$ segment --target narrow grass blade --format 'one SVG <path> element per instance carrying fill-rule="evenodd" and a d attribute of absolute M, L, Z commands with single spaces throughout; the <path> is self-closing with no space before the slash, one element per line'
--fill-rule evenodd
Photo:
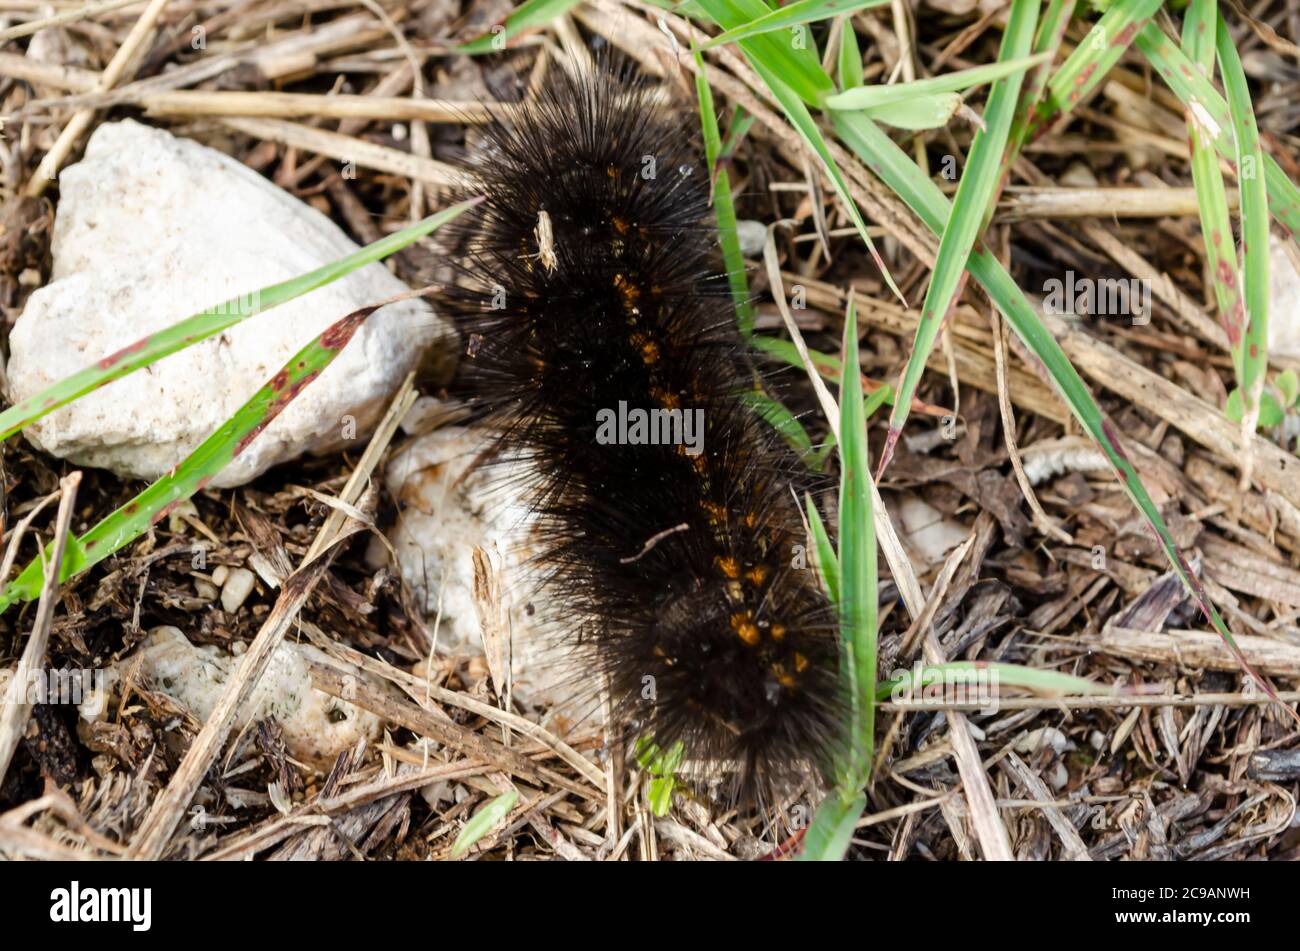
<path fill-rule="evenodd" d="M 524 0 L 492 31 L 456 48 L 457 52 L 468 55 L 474 55 L 495 52 L 505 49 L 509 42 L 524 31 L 543 26 L 566 12 L 576 4 L 578 0 Z"/>
<path fill-rule="evenodd" d="M 1239 285 L 1239 274 L 1226 191 L 1214 140 L 1223 132 L 1197 103 L 1186 108 L 1192 173 L 1209 273 L 1213 286 L 1220 320 L 1228 340 L 1238 386 L 1242 385 L 1245 329 L 1245 312 Z M 1196 68 L 1209 80 L 1214 75 L 1217 28 L 1217 0 L 1192 0 L 1184 16 L 1183 47 Z"/>
<path fill-rule="evenodd" d="M 446 209 L 414 225 L 371 244 L 346 257 L 288 281 L 219 304 L 138 341 L 0 412 L 0 440 L 7 439 L 32 422 L 79 397 L 160 359 L 219 333 L 250 317 L 305 294 L 393 253 L 426 236 L 480 202 L 482 198 L 474 198 Z"/>
<path fill-rule="evenodd" d="M 1224 641 L 1242 669 L 1250 675 L 1270 698 L 1277 700 L 1276 691 L 1253 670 L 1198 579 L 1192 573 L 1164 521 L 1118 441 L 1113 430 L 1072 365 L 1013 279 L 993 255 L 982 249 L 973 252 L 967 264 L 970 274 L 979 282 L 1022 340 L 1043 364 L 1064 401 L 1110 462 L 1122 486 L 1151 528 L 1169 562 L 1195 600 L 1202 613 Z M 894 190 L 935 234 L 941 234 L 952 208 L 940 189 L 871 120 L 860 113 L 838 113 L 833 124 L 845 143 Z M 1283 704 L 1292 717 L 1300 717 Z"/>
<path fill-rule="evenodd" d="M 750 339 L 755 348 L 785 362 L 792 367 L 803 370 L 804 366 L 798 350 L 790 341 L 778 338 L 757 335 Z M 864 391 L 868 393 L 865 405 L 866 418 L 870 419 L 881 405 L 893 403 L 894 389 L 887 384 L 873 381 L 864 376 L 862 380 Z M 839 358 L 809 349 L 809 356 L 820 377 L 839 386 L 842 367 Z M 915 400 L 912 409 L 933 413 L 934 408 Z"/>
<path fill-rule="evenodd" d="M 781 435 L 809 466 L 816 468 L 820 461 L 810 438 L 803 426 L 786 406 L 756 388 L 740 394 L 740 399 Z"/>
<path fill-rule="evenodd" d="M 455 859 L 460 858 L 475 844 L 504 821 L 519 800 L 518 790 L 511 789 L 495 798 L 478 810 L 469 820 L 458 835 L 453 845 L 450 858 Z"/>
<path fill-rule="evenodd" d="M 800 27 L 796 27 L 800 32 L 797 38 L 793 33 L 783 36 L 771 33 L 762 33 L 740 40 L 739 45 L 753 62 L 761 64 L 772 74 L 779 77 L 783 86 L 808 105 L 819 106 L 835 91 L 834 83 L 822 68 L 815 47 L 807 41 L 807 31 Z M 764 0 L 698 0 L 698 5 L 723 31 L 745 29 L 755 22 L 774 13 L 772 9 Z"/>
<path fill-rule="evenodd" d="M 837 56 L 837 69 L 840 86 L 846 90 L 863 86 L 864 80 L 864 67 L 856 33 L 850 20 L 846 20 L 841 31 L 841 41 Z"/>
<path fill-rule="evenodd" d="M 822 519 L 811 496 L 806 494 L 805 502 L 810 530 L 817 558 L 817 565 L 832 603 L 838 607 L 840 584 L 840 569 L 838 556 L 831 542 Z"/>
<path fill-rule="evenodd" d="M 1019 58 L 1003 59 L 996 63 L 947 73 L 937 77 L 885 85 L 863 86 L 851 89 L 828 98 L 825 104 L 830 109 L 843 110 L 870 109 L 919 97 L 955 93 L 1017 75 L 1048 60 L 1046 55 L 1026 55 Z M 1027 52 L 1031 46 L 1027 41 L 1022 47 Z"/>
<path fill-rule="evenodd" d="M 869 8 L 883 5 L 891 0 L 799 0 L 757 18 L 747 25 L 727 30 L 703 44 L 700 49 L 706 50 L 777 30 L 788 30 L 794 27 L 844 14 L 850 14 Z"/>
<path fill-rule="evenodd" d="M 1244 310 L 1241 303 L 1235 250 L 1226 193 L 1214 141 L 1222 131 L 1199 105 L 1187 107 L 1186 114 L 1191 150 L 1191 164 L 1208 264 L 1222 320 L 1232 348 L 1238 381 L 1242 374 L 1240 341 L 1243 336 Z M 1189 57 L 1209 80 L 1214 76 L 1217 0 L 1192 0 L 1184 20 L 1183 44 Z"/>
<path fill-rule="evenodd" d="M 78 538 L 69 540 L 59 580 L 64 581 L 79 574 L 135 540 L 209 482 L 253 441 L 262 430 L 335 359 L 369 315 L 389 301 L 353 312 L 338 321 L 291 358 L 284 367 L 170 473 L 150 485 L 129 502 L 116 510 Z M 44 580 L 43 558 L 37 557 L 0 594 L 0 613 L 17 601 L 28 601 L 38 596 Z"/>
<path fill-rule="evenodd" d="M 874 715 L 876 695 L 877 556 L 863 398 L 854 304 L 851 297 L 845 322 L 844 353 L 845 380 L 840 393 L 841 476 L 839 530 L 840 548 L 837 566 L 824 525 L 809 497 L 807 501 L 810 524 L 828 588 L 832 585 L 831 576 L 838 573 L 837 593 L 832 595 L 839 608 L 842 647 L 841 679 L 849 711 L 844 751 L 837 758 L 834 788 L 818 809 L 806 833 L 800 860 L 838 861 L 847 850 L 854 826 L 867 803 L 861 791 L 870 777 L 874 748 Z"/>
<path fill-rule="evenodd" d="M 1019 155 L 1028 136 L 1031 118 L 1046 89 L 1054 61 L 1059 51 L 1076 5 L 1076 0 L 1050 0 L 1047 10 L 1042 16 L 1033 49 L 1034 53 L 1047 56 L 1044 61 L 1027 73 L 1020 99 L 997 174 L 998 187 L 987 208 L 982 228 L 986 228 L 991 220 L 1002 192 L 1009 180 L 1012 166 Z"/>
<path fill-rule="evenodd" d="M 944 127 L 962 106 L 962 98 L 956 93 L 932 95 L 921 95 L 898 102 L 893 102 L 867 108 L 866 112 L 873 119 L 896 128 L 912 131 L 921 131 Z"/>
<path fill-rule="evenodd" d="M 886 442 L 880 458 L 877 479 L 888 464 L 935 341 L 953 303 L 970 253 L 983 223 L 987 207 L 997 187 L 996 176 L 1020 94 L 1027 53 L 1033 42 L 1041 0 L 1013 0 L 999 55 L 1002 61 L 1020 63 L 1020 68 L 994 83 L 985 111 L 985 128 L 976 134 L 943 233 L 909 359 L 899 383 Z"/>
<path fill-rule="evenodd" d="M 868 234 L 866 224 L 849 191 L 848 186 L 832 157 L 816 121 L 805 105 L 788 90 L 777 76 L 751 56 L 750 62 L 782 105 L 787 117 L 808 146 L 820 157 L 843 204 L 890 289 L 906 307 L 906 301 L 893 279 Z"/>
<path fill-rule="evenodd" d="M 1030 135 L 1043 127 L 1056 113 L 1067 111 L 1090 94 L 1105 77 L 1133 41 L 1136 34 L 1162 5 L 1163 0 L 1116 0 L 1093 27 L 1088 35 L 1050 79 L 1045 93 L 1036 108 L 1031 123 Z"/>
<path fill-rule="evenodd" d="M 906 307 L 906 302 L 867 232 L 866 224 L 826 144 L 817 123 L 808 109 L 808 104 L 819 105 L 835 91 L 834 83 L 822 68 L 815 52 L 801 45 L 784 42 L 769 33 L 740 40 L 740 49 L 780 104 L 787 118 L 808 147 L 819 157 L 844 207 L 890 289 Z M 740 27 L 771 11 L 763 0 L 699 0 L 699 4 L 713 21 L 726 30 Z"/>
<path fill-rule="evenodd" d="M 1193 103 L 1221 129 L 1228 129 L 1233 123 L 1226 101 L 1206 76 L 1198 70 L 1188 57 L 1155 24 L 1149 24 L 1137 33 L 1134 45 L 1143 53 L 1165 82 L 1186 107 L 1192 108 Z M 1300 237 L 1300 191 L 1271 156 L 1265 155 L 1263 159 L 1264 176 L 1271 214 L 1286 228 L 1293 238 Z M 1216 148 L 1237 172 L 1234 138 L 1221 134 L 1215 140 Z"/>
<path fill-rule="evenodd" d="M 861 794 L 846 800 L 832 793 L 820 806 L 805 833 L 804 847 L 795 861 L 838 861 L 842 860 L 850 844 L 853 831 L 867 804 L 865 795 Z"/>
<path fill-rule="evenodd" d="M 702 55 L 697 51 L 694 55 L 697 64 L 696 87 L 706 159 L 712 183 L 712 195 L 720 246 L 736 312 L 738 325 L 743 337 L 747 338 L 753 334 L 754 314 L 747 281 L 743 255 L 740 248 L 736 215 L 727 168 L 720 164 L 722 144 L 711 89 L 708 82 Z"/>
<path fill-rule="evenodd" d="M 986 677 L 990 687 L 996 690 L 1003 686 L 1016 687 L 1051 696 L 1109 696 L 1120 692 L 1116 688 L 1052 670 L 1041 670 L 1020 665 L 975 661 L 954 661 L 936 665 L 917 665 L 909 670 L 892 672 L 889 679 L 882 681 L 877 688 L 876 698 L 880 703 L 898 697 L 909 691 L 923 690 L 926 686 L 945 683 L 951 674 L 961 677 Z M 952 682 L 963 682 L 954 677 Z"/>
<path fill-rule="evenodd" d="M 1219 13 L 1216 47 L 1232 122 L 1240 198 L 1243 257 L 1243 289 L 1246 323 L 1241 345 L 1241 368 L 1239 383 L 1245 402 L 1245 416 L 1253 433 L 1267 366 L 1269 282 L 1269 204 L 1259 134 L 1244 70 L 1227 25 Z"/>
<path fill-rule="evenodd" d="M 849 709 L 849 730 L 844 773 L 836 779 L 840 798 L 847 801 L 857 794 L 868 781 L 874 747 L 874 704 L 877 658 L 876 630 L 877 614 L 877 556 L 870 471 L 868 465 L 866 423 L 857 338 L 856 312 L 850 297 L 844 337 L 844 376 L 840 391 L 840 446 L 841 472 L 839 528 L 840 591 L 839 596 L 844 681 Z"/>

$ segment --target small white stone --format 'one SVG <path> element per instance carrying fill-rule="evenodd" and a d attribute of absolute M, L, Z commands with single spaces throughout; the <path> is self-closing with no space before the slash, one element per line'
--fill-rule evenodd
<path fill-rule="evenodd" d="M 491 445 L 489 437 L 472 428 L 445 427 L 414 440 L 387 464 L 386 483 L 402 509 L 388 535 L 402 576 L 413 591 L 431 629 L 436 619 L 439 654 L 476 656 L 484 653 L 483 633 L 476 605 L 474 551 L 481 548 L 498 572 L 497 583 L 507 607 L 513 694 L 524 702 L 548 705 L 565 700 L 564 683 L 572 675 L 556 652 L 558 644 L 541 628 L 545 592 L 539 593 L 526 564 L 536 552 L 532 543 L 533 515 L 519 500 L 518 469 L 477 469 L 466 476 L 466 470 Z"/>
<path fill-rule="evenodd" d="M 767 226 L 759 221 L 748 219 L 737 220 L 737 238 L 742 255 L 746 257 L 756 257 L 762 255 L 767 239 Z"/>
<path fill-rule="evenodd" d="M 251 304 L 253 292 L 310 271 L 355 251 L 358 246 L 327 218 L 224 153 L 133 121 L 100 124 L 88 142 L 83 160 L 63 171 L 52 245 L 52 280 L 32 294 L 10 337 L 9 389 L 12 400 L 21 400 L 149 335 L 204 309 L 238 297 Z M 378 262 L 126 376 L 59 409 L 23 431 L 37 447 L 79 464 L 108 468 L 125 477 L 155 479 L 170 470 L 272 378 L 296 352 L 341 317 L 408 289 Z M 320 378 L 311 383 L 210 484 L 216 488 L 242 484 L 274 465 L 307 452 L 327 452 L 358 445 L 386 408 L 390 397 L 430 344 L 454 348 L 454 332 L 421 300 L 388 305 L 370 317 Z"/>
<path fill-rule="evenodd" d="M 1270 234 L 1270 307 L 1268 329 L 1270 353 L 1293 358 L 1300 358 L 1300 266 L 1300 250 L 1288 239 L 1282 239 Z"/>
<path fill-rule="evenodd" d="M 223 610 L 229 613 L 234 613 L 239 609 L 252 591 L 256 580 L 254 573 L 246 568 L 241 567 L 231 570 L 221 590 L 221 599 Z"/>
<path fill-rule="evenodd" d="M 380 724 L 376 716 L 312 687 L 308 663 L 325 661 L 326 656 L 314 646 L 286 641 L 278 646 L 252 695 L 238 711 L 236 731 L 244 730 L 250 722 L 273 715 L 280 724 L 290 756 L 327 767 L 341 751 L 352 748 L 363 737 L 369 742 L 378 736 Z M 209 719 L 239 661 L 216 646 L 194 647 L 177 627 L 165 626 L 151 630 L 149 639 L 139 648 L 106 669 L 104 685 L 111 696 L 123 678 L 144 683 L 172 698 L 202 723 Z M 81 706 L 82 719 L 103 720 L 115 707 L 100 693 Z"/>

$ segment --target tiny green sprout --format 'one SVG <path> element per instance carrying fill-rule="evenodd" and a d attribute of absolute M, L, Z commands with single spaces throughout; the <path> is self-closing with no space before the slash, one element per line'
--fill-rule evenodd
<path fill-rule="evenodd" d="M 1284 420 L 1285 408 L 1293 404 L 1293 399 L 1283 404 L 1267 389 L 1262 392 L 1257 427 L 1267 429 L 1278 425 Z M 1241 422 L 1244 414 L 1244 409 L 1240 388 L 1234 388 L 1229 395 L 1224 410 L 1225 417 L 1234 422 Z"/>
<path fill-rule="evenodd" d="M 662 752 L 649 736 L 643 736 L 636 742 L 635 753 L 638 764 L 651 778 L 647 796 L 653 815 L 660 817 L 666 816 L 671 807 L 673 794 L 677 784 L 675 777 L 684 753 L 684 744 L 679 740 L 666 752 Z"/>

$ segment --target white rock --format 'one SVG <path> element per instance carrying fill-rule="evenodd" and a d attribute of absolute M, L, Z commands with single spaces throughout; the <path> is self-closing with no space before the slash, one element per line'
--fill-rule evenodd
<path fill-rule="evenodd" d="M 471 428 L 445 427 L 414 440 L 389 462 L 386 472 L 387 486 L 400 503 L 401 513 L 388 534 L 402 573 L 432 627 L 436 619 L 438 653 L 469 656 L 482 653 L 494 660 L 484 641 L 475 588 L 474 549 L 486 551 L 494 568 L 508 619 L 509 641 L 502 656 L 509 657 L 513 691 L 523 702 L 550 705 L 564 698 L 563 685 L 568 675 L 556 651 L 560 648 L 541 626 L 544 593 L 538 592 L 527 562 L 536 552 L 530 536 L 535 523 L 528 509 L 517 503 L 519 487 L 504 466 L 465 472 L 489 445 L 488 437 Z"/>
<path fill-rule="evenodd" d="M 1300 357 L 1300 250 L 1290 241 L 1270 234 L 1270 285 L 1269 344 L 1270 354 L 1295 358 Z"/>
<path fill-rule="evenodd" d="M 228 613 L 233 613 L 237 611 L 252 591 L 256 580 L 253 572 L 246 568 L 234 568 L 228 575 L 221 590 L 221 599 L 223 610 Z"/>
<path fill-rule="evenodd" d="M 381 723 L 375 715 L 312 687 L 307 661 L 324 659 L 325 655 L 310 645 L 286 641 L 279 645 L 251 697 L 237 714 L 236 733 L 253 721 L 271 716 L 280 724 L 289 754 L 295 758 L 326 766 L 341 752 L 354 746 L 359 739 L 375 740 Z M 107 669 L 104 686 L 111 695 L 125 676 L 173 699 L 201 722 L 208 720 L 239 661 L 216 646 L 195 647 L 176 627 L 165 626 L 154 629 L 145 644 Z M 104 719 L 115 707 L 100 695 L 81 707 L 83 719 Z"/>
<path fill-rule="evenodd" d="M 304 273 L 358 248 L 327 218 L 223 153 L 129 120 L 100 125 L 88 142 L 84 160 L 63 171 L 52 246 L 52 282 L 34 293 L 12 331 L 9 370 L 10 397 L 20 400 L 149 334 L 205 308 Z M 172 468 L 273 376 L 294 353 L 341 316 L 407 289 L 379 263 L 278 307 L 85 396 L 24 431 L 35 445 L 79 464 L 106 467 L 126 477 L 155 478 Z M 276 464 L 308 451 L 328 452 L 364 437 L 427 344 L 454 347 L 452 330 L 421 300 L 386 306 L 368 319 L 334 363 L 287 407 L 211 484 L 221 487 L 241 484 Z"/>

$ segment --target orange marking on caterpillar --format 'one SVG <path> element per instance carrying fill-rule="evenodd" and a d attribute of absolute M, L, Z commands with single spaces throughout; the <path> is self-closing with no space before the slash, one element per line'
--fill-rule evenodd
<path fill-rule="evenodd" d="M 710 500 L 701 501 L 701 507 L 707 515 L 710 524 L 715 526 L 724 523 L 726 519 L 726 510 L 724 506 Z"/>
<path fill-rule="evenodd" d="M 680 405 L 680 401 L 676 394 L 657 386 L 651 388 L 651 395 L 659 404 L 668 409 L 677 409 Z"/>
<path fill-rule="evenodd" d="M 723 574 L 728 578 L 733 579 L 738 578 L 740 569 L 739 564 L 735 558 L 730 556 L 718 556 L 715 560 Z"/>
<path fill-rule="evenodd" d="M 757 645 L 762 637 L 758 628 L 753 622 L 749 612 L 732 614 L 730 620 L 731 626 L 741 640 L 747 645 L 752 647 Z"/>

